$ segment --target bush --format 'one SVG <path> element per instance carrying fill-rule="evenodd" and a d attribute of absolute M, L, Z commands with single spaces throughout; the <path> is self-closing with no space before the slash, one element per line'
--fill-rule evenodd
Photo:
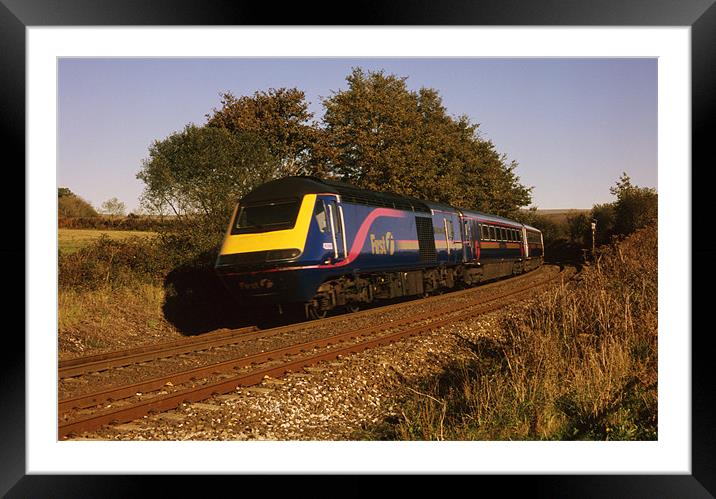
<path fill-rule="evenodd" d="M 193 231 L 188 227 L 182 227 L 178 232 L 160 231 L 157 237 L 148 238 L 132 236 L 122 240 L 116 240 L 104 235 L 91 244 L 73 253 L 59 253 L 59 286 L 88 289 L 96 289 L 103 286 L 130 286 L 139 283 L 161 283 L 170 272 L 178 268 L 194 268 L 213 271 L 213 267 L 219 248 L 221 237 L 198 230 Z"/>
<path fill-rule="evenodd" d="M 160 283 L 165 275 L 176 265 L 175 254 L 166 252 L 159 240 L 133 237 L 120 241 L 111 239 L 103 234 L 96 242 L 70 254 L 60 253 L 58 261 L 58 286 L 63 287 L 86 289 L 96 289 L 104 286 L 115 287 L 136 285 L 138 283 Z"/>
<path fill-rule="evenodd" d="M 609 191 L 618 198 L 614 205 L 614 230 L 617 235 L 627 235 L 656 221 L 658 217 L 658 196 L 654 188 L 644 188 L 633 185 L 627 174 L 623 173 L 616 185 Z"/>
<path fill-rule="evenodd" d="M 97 217 L 98 214 L 91 204 L 79 197 L 73 194 L 58 196 L 58 213 L 60 217 Z"/>

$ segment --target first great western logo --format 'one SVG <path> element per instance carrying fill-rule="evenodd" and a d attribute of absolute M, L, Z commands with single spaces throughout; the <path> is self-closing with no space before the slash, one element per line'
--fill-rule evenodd
<path fill-rule="evenodd" d="M 393 236 L 391 232 L 386 232 L 384 235 L 376 237 L 376 235 L 371 233 L 370 235 L 371 249 L 371 254 L 392 255 L 395 253 L 395 241 Z"/>

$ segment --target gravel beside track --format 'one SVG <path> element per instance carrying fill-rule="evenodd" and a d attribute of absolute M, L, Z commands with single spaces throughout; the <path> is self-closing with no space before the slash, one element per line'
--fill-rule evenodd
<path fill-rule="evenodd" d="M 240 388 L 229 394 L 216 396 L 198 403 L 185 404 L 174 410 L 148 416 L 131 422 L 80 434 L 76 439 L 129 440 L 360 440 L 362 431 L 391 418 L 400 417 L 400 401 L 420 379 L 440 373 L 446 364 L 474 355 L 464 341 L 494 335 L 496 322 L 520 313 L 523 303 L 516 303 L 500 310 L 475 317 L 385 346 L 378 347 L 334 361 L 324 362 L 278 379 L 265 379 L 260 385 Z M 336 334 L 344 322 L 344 328 L 379 323 L 422 313 L 433 307 L 445 306 L 446 300 L 458 302 L 505 291 L 520 284 L 520 279 L 509 279 L 492 285 L 474 288 L 468 293 L 442 295 L 439 300 L 424 300 L 409 302 L 391 311 L 378 309 L 329 324 L 327 328 L 317 328 L 315 335 Z M 546 266 L 532 274 L 546 278 L 555 275 L 557 268 Z M 252 345 L 253 349 L 274 347 Z"/>

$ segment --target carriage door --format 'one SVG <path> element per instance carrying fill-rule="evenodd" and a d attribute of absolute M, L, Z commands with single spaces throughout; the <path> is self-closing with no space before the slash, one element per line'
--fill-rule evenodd
<path fill-rule="evenodd" d="M 472 238 L 470 242 L 473 248 L 474 252 L 474 256 L 475 260 L 480 260 L 480 250 L 479 241 L 481 237 L 480 230 L 480 224 L 476 221 L 472 221 Z"/>
<path fill-rule="evenodd" d="M 463 242 L 463 255 L 464 261 L 470 261 L 474 258 L 473 253 L 473 249 L 472 242 L 473 238 L 472 233 L 472 224 L 470 220 L 466 219 L 461 219 L 463 226 L 462 236 Z"/>
<path fill-rule="evenodd" d="M 346 258 L 346 236 L 344 226 L 344 218 L 342 208 L 335 197 L 331 196 L 321 196 L 325 203 L 328 213 L 328 224 L 331 234 L 334 253 L 334 261 L 339 261 Z"/>
<path fill-rule="evenodd" d="M 445 235 L 447 251 L 447 263 L 454 263 L 457 259 L 457 252 L 453 250 L 456 249 L 454 228 L 453 221 L 447 218 L 443 218 L 444 225 Z"/>

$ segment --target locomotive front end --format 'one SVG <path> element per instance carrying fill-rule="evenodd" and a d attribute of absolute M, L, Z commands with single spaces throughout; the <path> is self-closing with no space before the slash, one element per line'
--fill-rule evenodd
<path fill-rule="evenodd" d="M 300 269 L 316 198 L 315 193 L 295 197 L 276 197 L 272 199 L 243 199 L 236 207 L 215 265 L 215 270 L 226 286 L 237 298 L 261 301 L 265 303 L 280 303 L 300 300 L 303 285 L 294 269 Z"/>

